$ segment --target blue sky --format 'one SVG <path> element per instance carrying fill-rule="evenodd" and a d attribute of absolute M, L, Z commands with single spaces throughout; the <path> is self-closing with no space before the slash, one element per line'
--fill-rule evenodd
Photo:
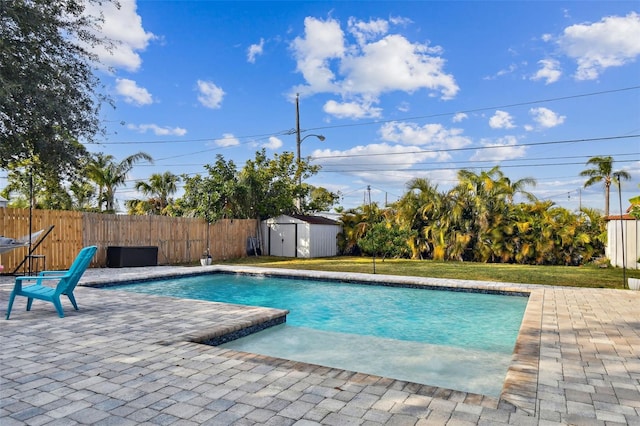
<path fill-rule="evenodd" d="M 603 209 L 603 189 L 599 186 L 581 190 L 585 179 L 578 175 L 591 155 L 613 155 L 616 169 L 626 169 L 634 178 L 623 183 L 623 204 L 640 190 L 640 138 L 631 136 L 640 134 L 640 10 L 638 2 L 596 1 L 336 1 L 332 2 L 264 1 L 250 2 L 121 0 L 121 10 L 105 9 L 104 33 L 122 42 L 112 53 L 99 52 L 106 66 L 99 75 L 117 108 L 104 107 L 103 117 L 107 131 L 102 143 L 89 146 L 90 151 L 110 153 L 118 159 L 142 150 L 155 158 L 154 165 L 140 164 L 133 169 L 128 186 L 116 192 L 122 209 L 123 200 L 140 196 L 132 189 L 134 182 L 165 171 L 181 174 L 205 173 L 203 166 L 220 154 L 240 167 L 264 146 L 271 157 L 275 152 L 295 152 L 295 93 L 299 93 L 301 136 L 320 134 L 327 138 L 322 142 L 312 135 L 302 142 L 302 153 L 323 169 L 307 183 L 343 193 L 341 205 L 347 208 L 361 205 L 368 185 L 374 202 L 396 201 L 405 191 L 406 182 L 415 177 L 429 178 L 443 191 L 453 186 L 459 168 L 482 170 L 498 165 L 511 180 L 532 176 L 539 184 L 529 190 L 539 197 L 575 210 L 581 205 Z M 612 213 L 619 212 L 616 190 L 611 197 Z"/>

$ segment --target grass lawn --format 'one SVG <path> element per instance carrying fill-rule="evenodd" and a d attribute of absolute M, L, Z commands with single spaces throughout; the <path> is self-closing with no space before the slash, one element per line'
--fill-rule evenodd
<path fill-rule="evenodd" d="M 621 268 L 601 268 L 591 265 L 576 267 L 473 263 L 469 262 L 441 262 L 398 259 L 375 260 L 376 274 L 446 278 L 519 283 L 623 289 L 623 272 Z M 348 272 L 373 273 L 373 260 L 367 257 L 341 257 L 306 259 L 286 258 L 267 256 L 258 256 L 214 262 L 222 264 L 232 264 L 278 268 Z M 626 276 L 640 278 L 640 270 L 626 270 Z"/>

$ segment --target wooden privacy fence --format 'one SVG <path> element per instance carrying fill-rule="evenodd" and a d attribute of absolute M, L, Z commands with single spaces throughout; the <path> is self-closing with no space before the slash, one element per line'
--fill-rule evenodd
<path fill-rule="evenodd" d="M 251 236 L 255 237 L 257 232 L 257 220 L 247 219 L 225 219 L 209 225 L 202 219 L 158 216 L 134 216 L 51 210 L 41 210 L 33 209 L 31 219 L 33 232 L 54 225 L 53 230 L 33 253 L 43 255 L 46 262 L 46 269 L 55 270 L 68 268 L 81 248 L 85 246 L 94 245 L 98 246 L 98 251 L 92 262 L 91 267 L 107 267 L 107 246 L 158 246 L 158 265 L 179 264 L 197 263 L 208 246 L 214 260 L 243 257 L 247 255 L 246 248 L 247 238 Z M 0 236 L 19 238 L 29 234 L 29 209 L 0 208 Z M 4 265 L 4 273 L 13 271 L 28 253 L 28 247 L 20 247 L 11 251 L 0 254 L 0 264 Z"/>

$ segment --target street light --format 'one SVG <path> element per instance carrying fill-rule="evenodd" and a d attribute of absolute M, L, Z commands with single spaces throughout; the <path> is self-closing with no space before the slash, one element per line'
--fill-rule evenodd
<path fill-rule="evenodd" d="M 313 136 L 322 141 L 326 140 L 325 136 L 318 134 L 309 134 L 301 138 L 300 122 L 299 113 L 299 94 L 296 94 L 296 137 L 297 155 L 298 177 L 298 186 L 301 187 L 302 185 L 302 175 L 299 170 L 301 163 L 301 145 L 304 140 L 309 137 Z M 297 207 L 300 212 L 301 206 L 301 200 L 299 197 L 297 200 Z"/>
<path fill-rule="evenodd" d="M 320 141 L 324 141 L 326 139 L 325 136 L 317 134 L 311 134 L 307 135 L 300 139 L 300 135 L 298 132 L 297 137 L 297 161 L 300 162 L 301 160 L 301 143 L 307 138 L 311 136 L 317 137 Z"/>

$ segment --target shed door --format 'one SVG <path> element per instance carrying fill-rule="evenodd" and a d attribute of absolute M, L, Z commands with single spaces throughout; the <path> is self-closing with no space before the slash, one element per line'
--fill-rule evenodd
<path fill-rule="evenodd" d="M 276 224 L 270 226 L 269 244 L 270 242 L 269 250 L 269 254 L 273 256 L 292 257 L 296 257 L 296 224 Z"/>

